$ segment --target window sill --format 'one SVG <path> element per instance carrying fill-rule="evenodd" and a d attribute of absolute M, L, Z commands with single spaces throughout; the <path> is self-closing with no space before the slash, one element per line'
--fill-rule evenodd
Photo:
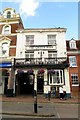
<path fill-rule="evenodd" d="M 73 88 L 75 86 L 79 86 L 79 84 L 72 84 Z"/>
<path fill-rule="evenodd" d="M 49 85 L 64 85 L 64 83 L 49 83 Z"/>
<path fill-rule="evenodd" d="M 71 68 L 75 67 L 74 68 L 79 66 L 71 66 L 69 67 Z"/>

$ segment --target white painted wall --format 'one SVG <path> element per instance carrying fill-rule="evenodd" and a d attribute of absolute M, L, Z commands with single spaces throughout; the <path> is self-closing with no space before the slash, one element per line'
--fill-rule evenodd
<path fill-rule="evenodd" d="M 69 69 L 65 69 L 64 71 L 65 77 L 65 88 L 67 93 L 70 93 L 70 88 L 69 75 Z"/>
<path fill-rule="evenodd" d="M 22 33 L 18 33 L 17 35 L 17 39 L 16 52 L 16 57 L 19 58 L 25 58 L 25 41 L 26 39 L 24 34 Z"/>
<path fill-rule="evenodd" d="M 17 47 L 16 56 L 19 57 L 25 57 L 25 52 L 24 54 L 26 42 L 26 37 L 24 36 L 29 35 L 34 35 L 34 45 L 48 45 L 48 42 L 47 35 L 56 35 L 57 50 L 57 56 L 60 57 L 66 57 L 67 56 L 66 53 L 66 41 L 65 34 L 67 33 L 63 32 L 59 32 L 55 31 L 57 32 L 52 31 L 54 32 L 50 31 L 42 31 L 44 32 L 36 31 L 29 31 L 29 33 L 27 29 L 26 32 L 24 29 L 24 33 L 18 33 L 17 36 Z M 44 52 L 43 58 L 44 57 L 48 57 L 48 53 L 46 49 Z M 34 52 L 34 56 L 37 57 L 39 57 L 38 50 Z M 20 51 L 23 51 L 22 55 L 20 55 Z"/>
<path fill-rule="evenodd" d="M 41 55 L 40 55 L 42 51 L 42 58 L 47 58 L 48 56 L 48 51 L 40 50 L 36 51 L 34 53 L 34 58 L 41 58 Z M 43 54 L 43 52 L 44 52 L 44 53 Z"/>
<path fill-rule="evenodd" d="M 57 56 L 60 57 L 67 57 L 66 50 L 66 43 L 65 32 L 63 33 L 64 32 L 59 32 L 57 35 L 57 52 L 58 50 L 57 54 L 58 52 Z"/>

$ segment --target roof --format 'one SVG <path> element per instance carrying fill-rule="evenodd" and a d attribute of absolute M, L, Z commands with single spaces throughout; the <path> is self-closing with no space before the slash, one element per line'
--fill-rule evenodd
<path fill-rule="evenodd" d="M 6 8 L 2 11 L 4 12 L 8 10 L 13 10 L 15 13 L 15 9 L 11 8 L 7 7 L 9 8 Z"/>
<path fill-rule="evenodd" d="M 71 50 L 69 44 L 70 40 L 68 40 L 67 39 L 66 44 L 67 51 L 80 50 L 80 40 L 74 40 L 76 41 L 76 45 L 77 49 L 72 49 L 71 47 Z"/>
<path fill-rule="evenodd" d="M 22 29 L 19 30 L 18 28 L 17 32 L 21 32 L 19 31 L 26 32 L 66 32 L 67 28 L 63 28 L 57 27 L 59 28 L 29 28 L 21 30 Z"/>

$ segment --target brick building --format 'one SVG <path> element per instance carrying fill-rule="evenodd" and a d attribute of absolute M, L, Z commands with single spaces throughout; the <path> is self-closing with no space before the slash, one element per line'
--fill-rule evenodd
<path fill-rule="evenodd" d="M 69 65 L 70 63 L 69 70 L 69 75 L 70 83 L 71 95 L 74 96 L 78 96 L 80 91 L 80 40 L 76 40 L 73 39 L 69 40 L 66 41 L 67 53 L 69 60 Z"/>
<path fill-rule="evenodd" d="M 2 14 L 0 14 L 0 66 L 2 69 L 2 81 L 4 81 L 3 84 L 4 87 L 2 87 L 3 90 L 2 91 L 5 95 L 7 87 L 9 88 L 10 87 L 9 84 L 8 80 L 9 74 L 10 69 L 11 71 L 12 63 L 12 59 L 15 58 L 16 54 L 16 49 L 17 35 L 16 30 L 18 29 L 22 29 L 24 28 L 22 22 L 22 21 L 19 14 L 17 14 L 15 10 L 11 8 L 8 8 L 4 9 Z"/>

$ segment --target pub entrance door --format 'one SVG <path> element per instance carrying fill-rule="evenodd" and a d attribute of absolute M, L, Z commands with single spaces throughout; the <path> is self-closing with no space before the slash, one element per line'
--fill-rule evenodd
<path fill-rule="evenodd" d="M 15 87 L 17 87 L 16 91 L 19 96 L 19 94 L 22 95 L 26 95 L 33 94 L 34 87 L 34 83 L 31 81 L 30 76 L 26 73 L 22 73 L 18 75 L 16 76 L 18 76 L 17 79 L 17 86 Z"/>

